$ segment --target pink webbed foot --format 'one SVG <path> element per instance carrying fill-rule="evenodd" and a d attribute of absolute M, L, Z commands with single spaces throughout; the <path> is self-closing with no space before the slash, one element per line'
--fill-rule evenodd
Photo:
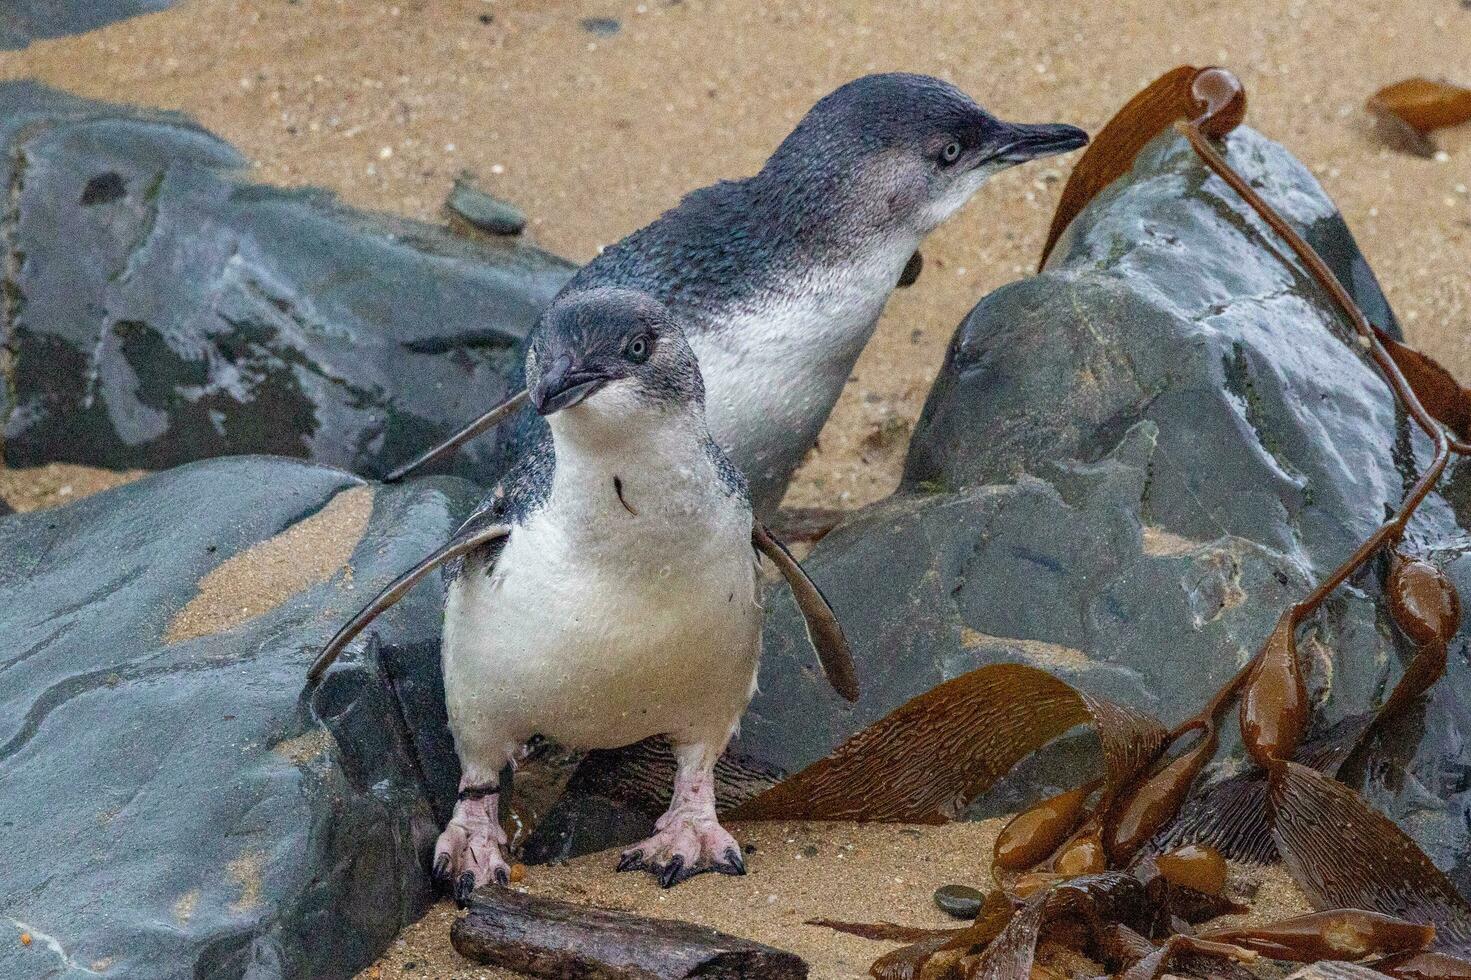
<path fill-rule="evenodd" d="M 467 786 L 462 789 L 451 820 L 437 840 L 433 868 L 434 879 L 440 888 L 451 893 L 459 906 L 464 907 L 474 889 L 493 881 L 502 886 L 510 884 L 510 868 L 504 856 L 507 838 L 497 818 L 498 810 L 496 787 L 492 786 Z"/>
<path fill-rule="evenodd" d="M 650 871 L 665 889 L 709 870 L 730 875 L 744 875 L 746 871 L 740 845 L 718 822 L 715 809 L 713 768 L 720 746 L 695 744 L 675 747 L 678 767 L 672 799 L 668 811 L 655 823 L 656 832 L 646 840 L 624 851 L 618 866 L 619 872 L 640 869 Z"/>
<path fill-rule="evenodd" d="M 663 888 L 670 888 L 698 874 L 711 871 L 729 875 L 744 875 L 746 871 L 740 845 L 713 817 L 702 820 L 691 820 L 671 811 L 661 817 L 652 836 L 623 852 L 618 867 L 619 871 L 642 869 L 653 873 Z"/>

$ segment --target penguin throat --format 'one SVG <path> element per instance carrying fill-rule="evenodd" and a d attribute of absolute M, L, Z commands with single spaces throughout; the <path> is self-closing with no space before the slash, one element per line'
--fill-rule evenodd
<path fill-rule="evenodd" d="M 649 409 L 635 413 L 635 417 L 621 416 L 613 417 L 591 410 L 579 413 L 580 406 L 551 417 L 551 425 L 556 463 L 554 485 L 565 479 L 609 485 L 620 474 L 662 468 L 688 466 L 691 459 L 703 458 L 703 445 L 707 430 L 701 418 L 695 412 Z"/>

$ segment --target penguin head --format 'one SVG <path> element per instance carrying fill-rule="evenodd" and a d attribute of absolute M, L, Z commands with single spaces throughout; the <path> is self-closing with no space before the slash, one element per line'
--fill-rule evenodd
<path fill-rule="evenodd" d="M 792 184 L 806 184 L 850 220 L 924 236 L 960 208 L 990 175 L 1020 163 L 1073 150 L 1088 143 L 1086 132 L 1071 125 L 1011 123 L 994 117 L 954 85 L 929 76 L 902 72 L 863 76 L 844 85 L 819 101 L 773 154 L 762 172 Z"/>
<path fill-rule="evenodd" d="M 575 415 L 580 422 L 636 428 L 640 419 L 679 416 L 703 409 L 704 389 L 696 357 L 676 319 L 668 308 L 646 293 L 625 289 L 577 290 L 558 299 L 545 312 L 531 335 L 525 367 L 531 403 L 539 414 L 549 418 L 555 433 L 563 421 Z"/>

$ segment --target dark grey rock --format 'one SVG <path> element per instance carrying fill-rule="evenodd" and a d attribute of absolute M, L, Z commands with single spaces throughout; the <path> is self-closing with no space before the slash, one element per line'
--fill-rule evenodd
<path fill-rule="evenodd" d="M 86 32 L 118 20 L 162 10 L 172 5 L 173 0 L 6 0 L 0 7 L 0 50 L 25 48 L 33 41 Z"/>
<path fill-rule="evenodd" d="M 1396 504 L 1428 458 L 1428 442 L 1411 428 L 1328 299 L 1249 210 L 1171 134 L 1145 149 L 1133 173 L 1100 195 L 1076 221 L 1044 274 L 1003 287 L 982 301 L 960 327 L 915 433 L 900 493 L 859 513 L 819 543 L 805 565 L 832 602 L 854 648 L 864 696 L 848 706 L 823 683 L 789 592 L 778 586 L 769 600 L 760 688 L 731 751 L 791 773 L 912 697 L 974 667 L 1003 660 L 1038 665 L 1087 690 L 1178 721 L 1192 713 L 1264 642 L 1280 612 L 1354 549 Z M 1467 816 L 1471 803 L 1461 746 L 1471 737 L 1471 682 L 1464 631 L 1453 643 L 1449 677 L 1434 690 L 1425 711 L 1388 734 L 1369 764 L 1370 798 L 1393 814 L 1464 887 L 1471 879 Z M 1388 624 L 1376 566 L 1338 592 L 1301 644 L 1323 725 L 1376 704 L 1410 653 Z M 1373 318 L 1393 329 L 1394 319 L 1342 221 L 1309 173 L 1281 147 L 1244 128 L 1229 138 L 1229 159 L 1329 257 Z M 1471 587 L 1471 472 L 1455 470 L 1411 526 L 1410 546 L 1446 567 L 1464 592 Z M 1079 734 L 1047 749 L 971 805 L 975 816 L 997 815 L 1076 783 L 1095 766 L 1092 738 Z"/>
<path fill-rule="evenodd" d="M 381 656 L 358 656 L 332 670 L 312 699 L 303 698 L 303 675 L 315 652 L 358 603 L 447 537 L 474 501 L 471 484 L 445 477 L 376 490 L 366 531 L 351 553 L 350 568 L 233 628 L 170 644 L 169 622 L 194 598 L 204 577 L 227 560 L 321 510 L 337 493 L 360 484 L 346 473 L 289 460 L 250 456 L 191 464 L 54 510 L 13 516 L 0 527 L 0 735 L 0 924 L 32 933 L 32 945 L 0 941 L 0 977 L 23 979 L 99 972 L 108 977 L 274 978 L 349 977 L 371 961 L 432 899 L 425 861 L 458 773 L 445 731 L 438 663 L 439 585 L 426 583 L 380 621 L 373 642 Z"/>
<path fill-rule="evenodd" d="M 481 190 L 464 180 L 457 180 L 446 203 L 446 207 L 474 227 L 493 235 L 510 236 L 519 235 L 524 229 L 528 219 L 520 209 Z"/>
<path fill-rule="evenodd" d="M 472 242 L 425 224 L 351 211 L 321 192 L 285 191 L 246 183 L 237 151 L 181 117 L 87 102 L 29 83 L 0 84 L 0 187 L 6 188 L 0 242 L 6 288 L 0 337 L 11 349 L 10 386 L 0 389 L 5 458 L 12 466 L 67 461 L 121 468 L 161 469 L 202 458 L 251 452 L 297 456 L 374 477 L 411 458 L 501 398 L 518 359 L 517 344 L 573 267 L 528 245 Z M 501 469 L 496 437 L 478 439 L 447 465 L 452 472 L 488 483 Z"/>
<path fill-rule="evenodd" d="M 1140 156 L 1134 176 L 1107 189 L 1074 221 L 1052 254 L 1047 274 L 1005 287 L 985 299 L 959 330 L 913 437 L 905 475 L 906 488 L 970 485 L 1005 480 L 1047 458 L 1097 458 L 1116 442 L 1130 419 L 1148 415 L 1128 408 L 1141 399 L 1158 397 L 1234 402 L 1242 399 L 1257 365 L 1240 360 L 1256 351 L 1289 354 L 1300 338 L 1296 322 L 1311 316 L 1332 324 L 1330 332 L 1312 340 L 1312 353 L 1324 359 L 1339 356 L 1350 330 L 1288 250 L 1226 185 L 1203 168 L 1181 139 L 1158 140 Z M 1231 164 L 1266 190 L 1273 205 L 1317 248 L 1372 321 L 1398 338 L 1398 323 L 1341 217 L 1307 170 L 1280 146 L 1244 129 L 1231 137 Z M 1171 362 L 1194 352 L 1197 336 L 1246 318 L 1251 328 L 1192 389 L 1164 372 Z M 1078 293 L 1093 329 L 1082 333 L 1035 321 L 1059 287 Z M 1142 370 L 1111 334 L 1126 327 L 1170 347 L 1148 350 Z M 1198 430 L 1181 432 L 1208 452 L 1217 450 L 1226 419 L 1202 412 Z M 974 323 L 996 318 L 1003 302 L 1025 309 L 1031 321 L 1025 329 L 981 330 Z M 1036 370 L 1028 359 L 998 356 L 998 346 L 1017 336 L 1048 357 L 1047 370 Z M 1299 441 L 1314 440 L 1317 413 L 1303 405 L 1290 421 Z M 1054 364 L 1072 367 L 1068 388 L 1058 391 Z M 1353 384 L 1378 392 L 1377 375 L 1350 375 Z M 1183 332 L 1168 317 L 1198 324 L 1193 332 Z M 1321 379 L 1318 386 L 1335 392 L 1330 379 Z"/>

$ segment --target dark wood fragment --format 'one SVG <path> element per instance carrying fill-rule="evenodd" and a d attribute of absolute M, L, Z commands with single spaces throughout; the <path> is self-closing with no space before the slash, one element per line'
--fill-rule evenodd
<path fill-rule="evenodd" d="M 808 965 L 795 954 L 686 922 L 651 918 L 543 898 L 499 888 L 485 888 L 471 896 L 468 914 L 451 928 L 451 943 L 460 954 L 475 962 L 507 968 L 533 976 L 577 980 L 679 980 L 683 978 L 710 978 L 716 980 L 799 980 L 808 976 Z"/>

